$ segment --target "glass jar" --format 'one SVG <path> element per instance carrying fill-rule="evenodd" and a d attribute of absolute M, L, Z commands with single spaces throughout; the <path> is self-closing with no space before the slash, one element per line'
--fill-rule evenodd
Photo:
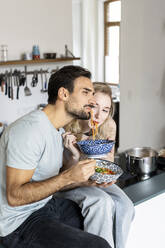
<path fill-rule="evenodd" d="M 1 45 L 1 54 L 0 52 L 1 58 L 0 57 L 1 61 L 7 61 L 8 59 L 8 46 L 6 45 Z"/>
<path fill-rule="evenodd" d="M 32 55 L 33 59 L 40 59 L 40 55 L 39 46 L 38 45 L 34 45 L 32 51 Z"/>

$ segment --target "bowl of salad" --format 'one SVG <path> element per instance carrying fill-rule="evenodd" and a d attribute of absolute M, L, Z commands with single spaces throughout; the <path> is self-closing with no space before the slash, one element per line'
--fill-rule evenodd
<path fill-rule="evenodd" d="M 116 181 L 123 173 L 123 171 L 117 164 L 107 160 L 100 159 L 96 159 L 96 164 L 95 173 L 89 178 L 99 184 L 104 183 L 109 183 L 113 181 Z"/>

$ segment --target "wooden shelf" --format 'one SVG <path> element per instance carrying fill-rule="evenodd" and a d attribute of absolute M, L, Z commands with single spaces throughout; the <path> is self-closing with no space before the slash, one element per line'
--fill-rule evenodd
<path fill-rule="evenodd" d="M 0 66 L 3 66 L 18 65 L 34 64 L 49 63 L 64 62 L 78 60 L 80 60 L 80 58 L 72 57 L 71 58 L 67 57 L 69 58 L 64 58 L 48 59 L 44 59 L 28 60 L 17 60 L 2 62 L 0 62 Z"/>

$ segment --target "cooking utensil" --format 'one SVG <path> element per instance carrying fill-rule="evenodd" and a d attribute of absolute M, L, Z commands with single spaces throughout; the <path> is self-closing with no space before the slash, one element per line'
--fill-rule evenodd
<path fill-rule="evenodd" d="M 0 74 L 0 82 L 1 92 L 4 92 L 5 79 L 4 74 Z"/>
<path fill-rule="evenodd" d="M 13 87 L 12 74 L 12 68 L 10 71 L 10 92 L 11 90 L 10 94 L 12 101 L 14 98 Z"/>
<path fill-rule="evenodd" d="M 44 89 L 47 93 L 47 73 L 45 71 L 45 78 Z"/>
<path fill-rule="evenodd" d="M 17 87 L 16 94 L 16 98 L 18 101 L 19 97 L 19 87 L 20 85 L 19 74 L 20 76 L 19 71 L 16 76 L 16 83 Z"/>
<path fill-rule="evenodd" d="M 7 79 L 8 81 L 7 86 L 8 84 L 8 98 L 11 98 L 11 82 L 10 77 L 10 73 L 9 71 Z"/>
<path fill-rule="evenodd" d="M 36 87 L 38 82 L 38 76 L 35 75 L 37 75 L 35 71 L 34 72 L 32 78 L 31 86 L 34 87 Z"/>
<path fill-rule="evenodd" d="M 29 96 L 32 95 L 32 94 L 29 87 L 27 85 L 27 68 L 25 65 L 25 78 L 26 78 L 24 91 L 25 95 L 25 96 Z"/>
<path fill-rule="evenodd" d="M 44 89 L 44 85 L 43 76 L 43 70 L 42 69 L 40 70 L 41 76 L 41 92 L 44 93 L 48 91 Z"/>
<path fill-rule="evenodd" d="M 8 95 L 8 88 L 7 81 L 8 71 L 6 69 L 5 74 L 5 95 Z"/>
<path fill-rule="evenodd" d="M 133 174 L 137 175 L 141 180 L 144 180 L 150 178 L 151 174 L 156 171 L 157 167 L 156 160 L 157 160 L 158 152 L 149 147 L 142 147 L 140 148 L 134 148 L 130 149 L 125 152 L 126 158 L 126 162 L 127 170 Z"/>
<path fill-rule="evenodd" d="M 26 77 L 20 73 L 19 74 L 19 84 L 20 86 L 24 86 L 26 81 Z"/>

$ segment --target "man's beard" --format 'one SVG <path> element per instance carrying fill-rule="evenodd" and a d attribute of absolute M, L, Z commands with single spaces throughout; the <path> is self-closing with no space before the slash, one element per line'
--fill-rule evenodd
<path fill-rule="evenodd" d="M 90 112 L 86 112 L 83 110 L 77 110 L 71 107 L 70 108 L 70 104 L 66 104 L 65 107 L 66 112 L 75 119 L 88 120 L 91 118 L 91 114 Z"/>

